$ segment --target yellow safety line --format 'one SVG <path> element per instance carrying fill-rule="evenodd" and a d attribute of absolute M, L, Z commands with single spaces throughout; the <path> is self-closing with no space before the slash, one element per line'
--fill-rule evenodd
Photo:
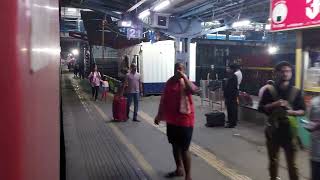
<path fill-rule="evenodd" d="M 116 125 L 110 123 L 109 126 L 118 139 L 119 139 L 121 143 L 125 145 L 137 161 L 139 165 L 140 165 L 144 172 L 148 174 L 152 179 L 157 179 L 158 176 L 152 167 L 145 159 L 141 152 L 131 143 L 119 129 L 119 128 L 115 126 Z M 92 105 L 105 121 L 107 121 L 111 119 L 111 118 L 104 113 L 102 109 L 92 102 L 88 102 Z M 86 99 L 88 98 L 86 98 L 80 94 L 79 89 L 80 88 L 76 87 L 73 86 L 76 91 L 78 96 L 81 103 L 84 107 L 87 112 L 89 113 L 89 110 L 87 106 L 88 104 L 82 100 Z"/>
<path fill-rule="evenodd" d="M 139 164 L 148 175 L 153 178 L 157 177 L 156 173 L 152 167 L 145 159 L 141 152 L 131 143 L 129 141 L 125 136 L 119 129 L 118 127 L 117 127 L 113 124 L 109 124 L 109 126 L 118 138 L 122 144 L 126 145 L 126 146 L 132 154 Z M 97 104 L 92 103 L 95 108 L 99 114 L 103 117 L 104 120 L 110 120 L 111 118 L 106 115 L 102 110 L 101 108 L 96 105 Z"/>

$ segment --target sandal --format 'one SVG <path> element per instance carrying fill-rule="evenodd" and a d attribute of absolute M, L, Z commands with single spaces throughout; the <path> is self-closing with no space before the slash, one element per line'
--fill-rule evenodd
<path fill-rule="evenodd" d="M 178 173 L 178 171 L 172 171 L 174 172 L 170 172 L 165 175 L 165 178 L 169 178 L 180 177 L 184 176 L 183 173 Z"/>

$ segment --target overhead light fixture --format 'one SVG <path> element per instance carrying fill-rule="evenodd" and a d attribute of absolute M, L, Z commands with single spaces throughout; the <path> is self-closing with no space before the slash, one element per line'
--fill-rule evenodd
<path fill-rule="evenodd" d="M 233 23 L 232 26 L 234 28 L 248 26 L 251 24 L 251 21 L 247 20 L 242 20 L 244 21 L 238 21 Z"/>
<path fill-rule="evenodd" d="M 78 10 L 75 8 L 67 8 L 68 13 L 69 12 L 73 12 L 74 13 Z"/>
<path fill-rule="evenodd" d="M 138 17 L 139 19 L 143 19 L 151 14 L 150 10 L 148 9 L 140 13 Z"/>
<path fill-rule="evenodd" d="M 154 11 L 159 11 L 170 5 L 170 1 L 168 0 L 166 0 L 162 2 L 155 6 Z"/>
<path fill-rule="evenodd" d="M 121 26 L 124 27 L 131 27 L 132 26 L 132 22 L 130 21 L 121 21 Z"/>
<path fill-rule="evenodd" d="M 116 11 L 112 11 L 113 13 L 121 15 L 122 13 L 123 12 Z"/>
<path fill-rule="evenodd" d="M 71 51 L 74 56 L 75 54 L 75 56 L 79 54 L 79 50 L 78 49 L 74 49 Z"/>
<path fill-rule="evenodd" d="M 269 46 L 268 50 L 269 54 L 276 54 L 279 50 L 280 49 L 276 46 Z"/>

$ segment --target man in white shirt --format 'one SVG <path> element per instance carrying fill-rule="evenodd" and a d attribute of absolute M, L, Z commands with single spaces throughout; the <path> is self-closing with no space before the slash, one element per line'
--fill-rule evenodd
<path fill-rule="evenodd" d="M 236 70 L 237 69 L 235 73 L 236 77 L 237 75 L 238 85 L 238 91 L 240 87 L 240 83 L 241 84 L 243 78 L 242 73 L 239 66 L 240 65 L 234 64 L 230 66 L 235 66 Z"/>

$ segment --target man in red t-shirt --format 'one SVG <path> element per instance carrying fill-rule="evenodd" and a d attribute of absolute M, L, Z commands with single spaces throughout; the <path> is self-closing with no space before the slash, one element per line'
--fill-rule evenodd
<path fill-rule="evenodd" d="M 192 99 L 192 94 L 196 92 L 198 89 L 188 78 L 185 74 L 185 69 L 184 65 L 180 63 L 175 63 L 175 72 L 174 76 L 169 79 L 166 84 L 165 90 L 160 103 L 159 110 L 158 114 L 155 119 L 155 124 L 159 125 L 157 124 L 162 120 L 166 121 L 167 125 L 167 135 L 169 143 L 171 143 L 173 148 L 173 153 L 177 169 L 174 171 L 167 174 L 166 177 L 169 178 L 179 176 L 183 176 L 183 166 L 185 171 L 185 180 L 191 180 L 191 156 L 189 150 L 190 145 L 193 131 L 194 123 L 194 105 Z"/>

